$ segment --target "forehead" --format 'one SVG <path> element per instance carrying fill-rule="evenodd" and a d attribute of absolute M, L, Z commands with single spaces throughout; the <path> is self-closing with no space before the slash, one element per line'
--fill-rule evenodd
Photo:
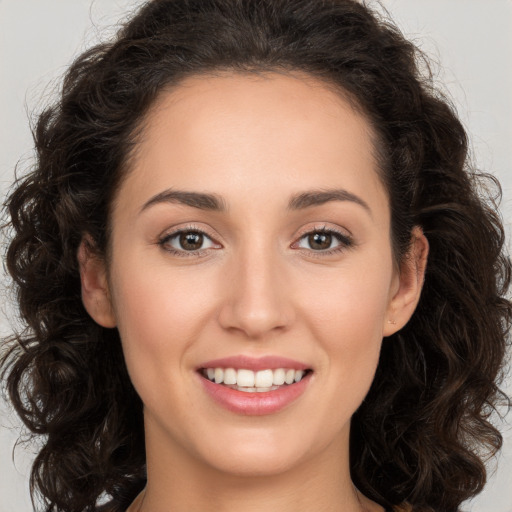
<path fill-rule="evenodd" d="M 145 118 L 126 182 L 121 188 L 130 188 L 140 196 L 148 196 L 170 187 L 236 194 L 237 189 L 250 187 L 255 196 L 283 186 L 288 194 L 306 189 L 338 186 L 360 192 L 363 187 L 379 187 L 378 168 L 374 155 L 374 135 L 371 125 L 342 92 L 309 75 L 269 73 L 255 75 L 244 73 L 225 72 L 214 75 L 189 77 L 170 89 L 162 91 Z"/>
<path fill-rule="evenodd" d="M 311 132 L 303 131 L 303 136 L 310 137 L 312 144 L 315 138 L 311 136 L 317 128 L 322 128 L 320 136 L 326 139 L 327 144 L 332 138 L 340 142 L 340 123 L 346 124 L 348 116 L 358 122 L 352 123 L 351 130 L 357 129 L 357 134 L 371 142 L 374 138 L 374 131 L 356 102 L 349 94 L 333 84 L 322 81 L 310 75 L 300 72 L 278 73 L 274 72 L 244 73 L 221 71 L 214 75 L 194 75 L 186 78 L 172 87 L 161 92 L 145 117 L 142 127 L 141 145 L 148 147 L 144 142 L 151 138 L 155 139 L 162 130 L 169 130 L 172 123 L 182 139 L 188 136 L 200 135 L 206 145 L 208 132 L 213 136 L 221 130 L 239 126 L 245 129 L 245 133 L 260 136 L 280 131 L 290 139 L 308 124 Z M 246 131 L 249 125 L 253 128 L 250 132 Z"/>

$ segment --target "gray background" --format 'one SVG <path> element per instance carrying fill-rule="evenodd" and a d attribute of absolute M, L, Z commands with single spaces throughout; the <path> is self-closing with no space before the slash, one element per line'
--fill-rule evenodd
<path fill-rule="evenodd" d="M 509 235 L 512 218 L 512 166 L 510 161 L 512 138 L 512 0 L 383 0 L 383 4 L 404 32 L 440 63 L 439 80 L 454 100 L 460 116 L 471 135 L 474 161 L 482 168 L 494 172 L 502 182 L 504 193 L 502 211 Z M 54 96 L 60 77 L 75 55 L 100 39 L 106 38 L 114 31 L 116 21 L 128 10 L 139 4 L 141 0 L 0 0 L 0 197 L 3 197 L 13 178 L 15 164 L 21 158 L 20 168 L 24 169 L 31 156 L 31 139 L 28 127 L 28 115 Z M 12 452 L 19 427 L 5 404 L 0 403 L 0 512 L 28 512 L 32 509 L 28 495 L 28 474 L 34 448 L 18 447 L 13 461 Z M 486 489 L 477 499 L 463 507 L 466 512 L 512 512 L 512 421 L 509 417 L 508 425 L 503 424 L 505 446 Z M 0 298 L 0 333 L 7 333 L 16 319 L 11 304 L 4 290 Z M 512 381 L 505 384 L 512 393 Z"/>

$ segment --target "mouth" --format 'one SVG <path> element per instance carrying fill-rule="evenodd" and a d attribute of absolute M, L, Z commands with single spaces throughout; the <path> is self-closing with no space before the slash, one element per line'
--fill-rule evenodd
<path fill-rule="evenodd" d="M 298 383 L 313 371 L 310 369 L 278 368 L 271 369 L 271 368 L 255 371 L 244 368 L 238 368 L 209 367 L 207 368 L 202 368 L 198 371 L 203 377 L 213 383 L 239 391 L 247 393 L 262 393 L 275 391 Z"/>
<path fill-rule="evenodd" d="M 300 363 L 281 358 L 261 358 L 257 360 L 240 357 L 213 361 L 205 364 L 196 370 L 203 389 L 215 404 L 235 414 L 249 416 L 258 416 L 274 414 L 298 402 L 305 393 L 312 381 L 313 370 Z"/>

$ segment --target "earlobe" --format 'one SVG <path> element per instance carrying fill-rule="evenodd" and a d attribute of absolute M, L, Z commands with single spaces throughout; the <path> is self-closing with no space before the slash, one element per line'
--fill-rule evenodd
<path fill-rule="evenodd" d="M 104 327 L 109 328 L 116 327 L 116 322 L 112 307 L 104 259 L 97 254 L 94 249 L 94 241 L 87 235 L 83 237 L 77 252 L 77 256 L 80 272 L 82 301 L 86 310 L 95 322 Z"/>
<path fill-rule="evenodd" d="M 395 333 L 405 326 L 413 314 L 419 301 L 423 285 L 428 257 L 429 247 L 428 241 L 420 227 L 416 226 L 412 232 L 410 249 L 402 261 L 398 278 L 398 287 L 390 301 L 388 308 L 388 312 L 383 330 L 383 336 L 389 336 Z"/>

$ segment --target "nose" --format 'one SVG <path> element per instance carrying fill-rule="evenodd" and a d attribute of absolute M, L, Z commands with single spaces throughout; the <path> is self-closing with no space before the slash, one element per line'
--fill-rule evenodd
<path fill-rule="evenodd" d="M 225 276 L 224 297 L 219 314 L 219 322 L 223 329 L 240 334 L 249 339 L 261 339 L 278 332 L 287 330 L 294 321 L 294 312 L 292 295 L 283 264 L 279 262 L 279 258 L 272 254 L 271 250 L 263 248 L 259 251 L 253 250 L 231 262 Z"/>

